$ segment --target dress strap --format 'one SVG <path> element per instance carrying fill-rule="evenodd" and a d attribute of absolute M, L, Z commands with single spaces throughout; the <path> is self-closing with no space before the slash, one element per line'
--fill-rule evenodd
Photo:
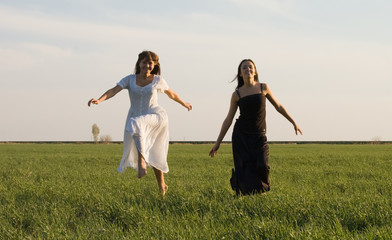
<path fill-rule="evenodd" d="M 238 89 L 236 89 L 236 92 L 239 98 L 241 98 L 240 94 Z"/>

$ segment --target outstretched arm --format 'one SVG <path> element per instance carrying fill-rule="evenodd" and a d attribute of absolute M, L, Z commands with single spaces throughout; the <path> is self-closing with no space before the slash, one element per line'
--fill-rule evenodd
<path fill-rule="evenodd" d="M 279 113 L 280 113 L 289 121 L 293 124 L 295 131 L 295 132 L 297 136 L 298 132 L 302 135 L 302 133 L 301 129 L 297 126 L 295 122 L 284 107 L 277 101 L 268 85 L 267 84 L 263 84 L 264 86 L 263 92 L 264 90 L 267 98 Z"/>
<path fill-rule="evenodd" d="M 108 99 L 114 96 L 123 89 L 118 85 L 116 85 L 116 86 L 106 91 L 98 100 L 93 98 L 90 101 L 89 99 L 88 106 L 90 106 L 92 104 L 99 104 L 99 103 Z"/>
<path fill-rule="evenodd" d="M 183 106 L 188 109 L 188 111 L 192 110 L 192 105 L 189 103 L 183 102 L 183 101 L 178 95 L 176 92 L 170 89 L 166 90 L 163 92 L 171 99 L 177 102 Z"/>
<path fill-rule="evenodd" d="M 223 121 L 219 135 L 214 145 L 209 154 L 209 156 L 213 157 L 216 155 L 222 141 L 232 123 L 234 117 L 237 110 L 239 97 L 238 96 L 235 92 L 232 94 L 229 111 L 224 121 Z"/>

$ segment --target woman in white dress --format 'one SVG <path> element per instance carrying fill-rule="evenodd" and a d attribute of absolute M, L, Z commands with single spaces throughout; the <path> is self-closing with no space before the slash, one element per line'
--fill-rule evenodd
<path fill-rule="evenodd" d="M 155 173 L 160 191 L 164 196 L 168 188 L 165 183 L 163 173 L 167 173 L 169 170 L 167 163 L 167 156 L 169 141 L 168 122 L 168 118 L 164 109 L 158 105 L 157 96 L 158 91 L 164 93 L 170 98 L 188 109 L 188 111 L 192 109 L 192 105 L 181 100 L 177 93 L 169 88 L 166 82 L 160 75 L 160 67 L 158 55 L 150 51 L 144 51 L 139 54 L 135 69 L 135 73 L 125 77 L 114 87 L 108 90 L 98 99 L 91 99 L 88 103 L 88 107 L 92 104 L 97 104 L 114 96 L 123 89 L 128 89 L 130 98 L 131 106 L 126 121 L 124 136 L 124 149 L 123 154 L 118 171 L 122 172 L 128 167 L 132 167 L 138 171 L 138 178 L 141 178 L 147 174 L 147 166 L 151 166 Z"/>

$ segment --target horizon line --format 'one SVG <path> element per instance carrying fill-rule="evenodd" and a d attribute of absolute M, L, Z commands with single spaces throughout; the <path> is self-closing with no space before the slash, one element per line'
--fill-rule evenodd
<path fill-rule="evenodd" d="M 269 144 L 392 144 L 392 141 L 376 141 L 372 140 L 368 141 L 354 141 L 346 140 L 344 141 L 340 140 L 336 141 L 332 140 L 327 141 L 323 140 L 317 141 L 311 140 L 313 141 L 268 141 Z M 112 141 L 104 142 L 100 141 L 96 142 L 92 141 L 0 141 L 0 144 L 57 144 L 122 144 L 124 141 Z M 214 144 L 216 141 L 169 141 L 169 144 Z M 222 141 L 223 144 L 231 144 L 231 141 Z"/>

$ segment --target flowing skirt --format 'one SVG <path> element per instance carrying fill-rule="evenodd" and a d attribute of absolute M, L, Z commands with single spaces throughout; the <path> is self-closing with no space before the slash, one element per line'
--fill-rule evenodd
<path fill-rule="evenodd" d="M 117 169 L 119 172 L 123 172 L 128 166 L 138 170 L 138 151 L 141 153 L 145 160 L 147 166 L 153 167 L 165 173 L 169 171 L 167 160 L 169 141 L 168 118 L 165 111 L 161 111 L 157 113 L 149 114 L 128 118 L 124 133 L 124 141 L 123 154 L 120 165 Z"/>
<path fill-rule="evenodd" d="M 233 131 L 232 140 L 232 144 L 234 163 L 235 167 L 232 172 L 232 177 L 230 180 L 232 188 L 237 194 L 251 194 L 269 191 L 270 187 L 269 172 L 270 168 L 269 163 L 269 148 L 265 134 L 245 133 L 241 132 L 235 127 Z"/>

